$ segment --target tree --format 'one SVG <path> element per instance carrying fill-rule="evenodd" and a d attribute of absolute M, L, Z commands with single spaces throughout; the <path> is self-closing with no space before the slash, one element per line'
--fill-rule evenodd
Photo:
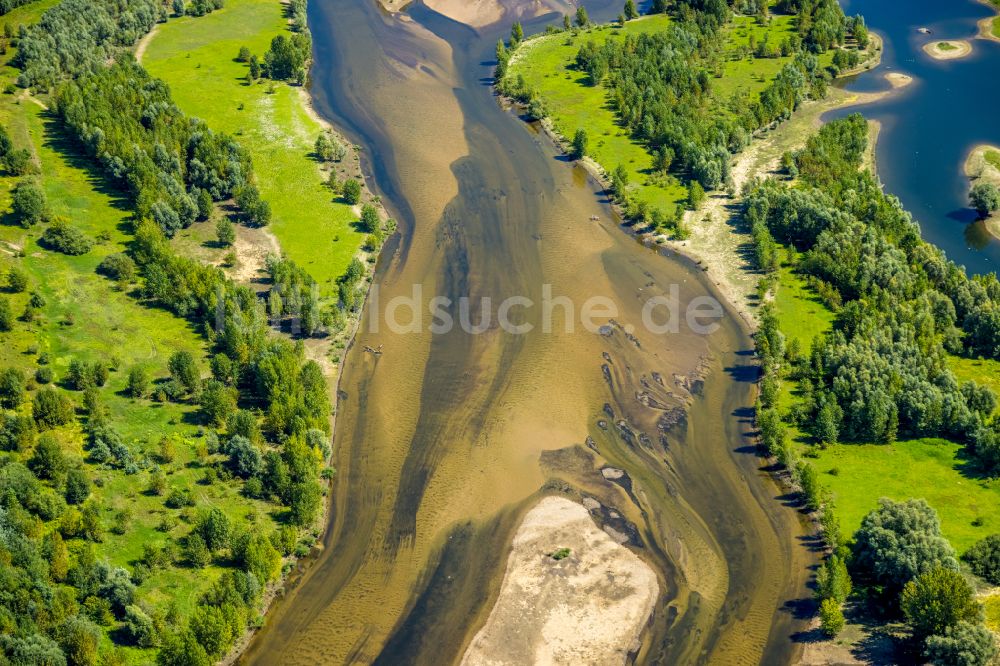
<path fill-rule="evenodd" d="M 986 537 L 973 545 L 962 557 L 968 562 L 973 573 L 996 585 L 1000 585 L 1000 534 L 994 534 Z"/>
<path fill-rule="evenodd" d="M 67 503 L 71 505 L 78 505 L 83 503 L 89 496 L 91 491 L 89 478 L 85 471 L 79 467 L 74 467 L 69 470 L 66 481 L 65 498 Z"/>
<path fill-rule="evenodd" d="M 260 78 L 262 72 L 260 62 L 256 55 L 251 55 L 249 60 L 248 77 L 250 81 L 254 81 Z"/>
<path fill-rule="evenodd" d="M 17 368 L 4 368 L 0 373 L 0 407 L 7 409 L 15 410 L 23 402 L 25 394 L 25 381 L 24 376 Z"/>
<path fill-rule="evenodd" d="M 329 138 L 324 132 L 318 135 L 315 144 L 315 153 L 318 159 L 322 161 L 329 161 L 333 159 L 333 146 Z"/>
<path fill-rule="evenodd" d="M 248 438 L 235 434 L 226 445 L 225 450 L 229 457 L 229 465 L 236 475 L 245 479 L 261 475 L 263 468 L 263 458 L 259 450 Z"/>
<path fill-rule="evenodd" d="M 516 45 L 522 41 L 524 37 L 523 28 L 519 21 L 515 21 L 512 25 L 510 42 L 512 47 L 516 46 Z"/>
<path fill-rule="evenodd" d="M 975 598 L 975 593 L 963 576 L 956 569 L 936 568 L 922 574 L 906 584 L 900 597 L 900 606 L 916 638 L 922 640 L 929 636 L 944 634 L 945 630 L 961 621 L 976 622 L 980 619 L 982 610 Z"/>
<path fill-rule="evenodd" d="M 184 0 L 172 0 L 172 6 L 175 16 L 183 16 L 185 12 L 185 5 Z"/>
<path fill-rule="evenodd" d="M 826 559 L 826 560 L 817 572 L 816 579 L 816 594 L 819 599 L 833 599 L 839 604 L 844 603 L 852 590 L 852 584 L 846 564 L 842 558 L 835 554 Z"/>
<path fill-rule="evenodd" d="M 845 620 L 840 604 L 834 598 L 825 598 L 820 605 L 820 626 L 824 634 L 831 638 L 837 636 L 843 629 L 845 624 Z"/>
<path fill-rule="evenodd" d="M 281 556 L 272 544 L 269 538 L 260 532 L 252 531 L 241 535 L 234 547 L 234 558 L 244 570 L 254 574 L 258 581 L 265 584 L 273 579 L 279 572 L 281 561 Z"/>
<path fill-rule="evenodd" d="M 970 192 L 970 202 L 972 206 L 978 213 L 981 218 L 985 218 L 1000 208 L 1000 191 L 995 184 L 980 182 L 973 186 Z"/>
<path fill-rule="evenodd" d="M 12 196 L 12 211 L 20 219 L 23 226 L 27 227 L 48 219 L 49 214 L 47 202 L 44 192 L 38 183 L 33 180 L 22 180 L 15 186 Z"/>
<path fill-rule="evenodd" d="M 626 20 L 633 20 L 639 16 L 634 0 L 626 0 L 624 7 L 624 13 Z"/>
<path fill-rule="evenodd" d="M 157 657 L 157 666 L 211 666 L 212 662 L 204 647 L 192 631 L 186 631 L 166 637 Z"/>
<path fill-rule="evenodd" d="M 674 159 L 674 152 L 670 147 L 663 146 L 657 150 L 654 154 L 653 169 L 664 174 L 668 172 Z"/>
<path fill-rule="evenodd" d="M 43 551 L 49 563 L 49 574 L 52 579 L 58 582 L 65 581 L 69 568 L 69 553 L 64 541 L 58 530 L 54 530 L 47 534 L 43 542 Z"/>
<path fill-rule="evenodd" d="M 133 259 L 124 253 L 117 253 L 106 256 L 98 266 L 98 272 L 120 283 L 127 284 L 134 280 L 137 271 L 137 267 Z"/>
<path fill-rule="evenodd" d="M 48 226 L 43 233 L 41 240 L 47 248 L 67 255 L 76 256 L 86 254 L 93 247 L 93 241 L 83 234 L 80 230 L 64 221 L 57 219 Z"/>
<path fill-rule="evenodd" d="M 157 640 L 157 631 L 152 618 L 136 605 L 128 605 L 125 610 L 124 629 L 135 645 L 142 648 L 149 648 L 154 646 Z"/>
<path fill-rule="evenodd" d="M 9 299 L 0 295 L 0 332 L 7 332 L 12 330 L 15 319 L 14 315 L 11 309 Z"/>
<path fill-rule="evenodd" d="M 148 373 L 142 366 L 133 366 L 129 371 L 127 378 L 126 391 L 128 395 L 134 398 L 141 398 L 145 396 L 148 391 L 150 380 Z"/>
<path fill-rule="evenodd" d="M 236 390 L 215 379 L 206 382 L 201 394 L 200 401 L 202 412 L 208 422 L 217 427 L 224 425 L 231 414 L 235 413 L 237 406 L 237 394 Z"/>
<path fill-rule="evenodd" d="M 579 5 L 576 11 L 576 23 L 578 27 L 584 28 L 588 26 L 590 22 L 586 9 L 583 5 Z"/>
<path fill-rule="evenodd" d="M 688 208 L 691 210 L 697 210 L 703 202 L 705 198 L 705 192 L 700 182 L 696 180 L 690 180 L 688 187 Z"/>
<path fill-rule="evenodd" d="M 289 508 L 292 522 L 301 527 L 309 526 L 315 518 L 320 508 L 322 497 L 322 491 L 316 482 L 308 480 L 293 485 L 290 494 Z"/>
<path fill-rule="evenodd" d="M 356 205 L 361 200 L 361 183 L 355 179 L 349 178 L 343 182 L 341 194 L 344 202 L 350 205 Z"/>
<path fill-rule="evenodd" d="M 232 246 L 236 238 L 236 229 L 232 222 L 227 218 L 223 217 L 218 220 L 216 224 L 216 232 L 218 243 L 224 247 Z"/>
<path fill-rule="evenodd" d="M 237 58 L 237 62 L 245 63 L 249 61 L 251 54 L 250 49 L 245 45 L 240 47 Z"/>
<path fill-rule="evenodd" d="M 206 566 L 211 562 L 212 556 L 204 540 L 199 534 L 193 532 L 187 536 L 185 543 L 184 557 L 192 567 L 198 568 L 202 568 Z"/>
<path fill-rule="evenodd" d="M 190 619 L 189 625 L 190 629 L 207 654 L 213 656 L 221 655 L 230 644 L 233 639 L 232 628 L 225 615 L 221 609 L 215 606 L 199 605 L 195 609 Z"/>
<path fill-rule="evenodd" d="M 276 80 L 286 80 L 292 78 L 304 65 L 306 56 L 296 43 L 295 37 L 290 38 L 279 34 L 272 39 L 269 50 L 264 54 L 264 61 L 269 77 Z"/>
<path fill-rule="evenodd" d="M 992 632 L 982 625 L 964 621 L 960 621 L 953 626 L 946 628 L 943 634 L 928 637 L 925 642 L 925 655 L 933 666 L 986 666 L 992 662 L 997 653 L 997 647 Z"/>
<path fill-rule="evenodd" d="M 563 14 L 563 26 L 564 30 L 569 31 L 571 28 L 571 18 L 569 14 Z"/>
<path fill-rule="evenodd" d="M 862 574 L 891 591 L 900 589 L 918 575 L 940 568 L 957 571 L 958 567 L 954 551 L 946 539 L 941 535 L 940 524 L 937 514 L 923 499 L 914 499 L 904 502 L 896 502 L 882 497 L 878 507 L 867 515 L 856 533 L 853 554 L 854 565 Z"/>
<path fill-rule="evenodd" d="M 98 646 L 101 634 L 100 629 L 91 621 L 78 615 L 69 617 L 58 629 L 58 641 L 63 652 L 66 656 L 67 663 L 74 666 L 95 666 L 98 662 Z"/>
<path fill-rule="evenodd" d="M 7 276 L 7 289 L 13 293 L 23 293 L 26 289 L 28 285 L 28 278 L 25 272 L 15 266 L 10 269 Z"/>
<path fill-rule="evenodd" d="M 374 233 L 380 229 L 381 223 L 377 209 L 372 205 L 367 203 L 362 206 L 360 223 L 360 227 L 363 232 L 370 234 Z"/>
<path fill-rule="evenodd" d="M 199 517 L 194 530 L 203 540 L 211 552 L 217 552 L 228 545 L 231 532 L 230 520 L 218 507 L 213 507 L 207 511 L 202 513 Z"/>
<path fill-rule="evenodd" d="M 172 377 L 176 381 L 189 393 L 197 391 L 200 381 L 200 372 L 197 367 L 195 360 L 192 354 L 184 349 L 175 353 L 169 358 L 168 367 Z"/>
<path fill-rule="evenodd" d="M 575 133 L 572 142 L 572 146 L 571 155 L 576 159 L 581 159 L 586 155 L 589 141 L 587 131 L 582 128 L 578 128 Z"/>
<path fill-rule="evenodd" d="M 47 433 L 39 438 L 34 452 L 28 462 L 28 466 L 39 479 L 55 479 L 65 472 L 67 463 L 59 443 L 51 434 Z"/>

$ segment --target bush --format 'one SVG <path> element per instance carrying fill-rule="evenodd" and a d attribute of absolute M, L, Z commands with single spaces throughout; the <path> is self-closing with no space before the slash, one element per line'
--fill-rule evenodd
<path fill-rule="evenodd" d="M 23 226 L 30 226 L 48 219 L 49 215 L 47 202 L 44 192 L 38 183 L 33 180 L 23 180 L 16 185 L 12 194 L 12 211 L 20 220 Z"/>
<path fill-rule="evenodd" d="M 149 648 L 155 646 L 157 639 L 157 632 L 153 620 L 141 609 L 135 605 L 131 605 L 126 608 L 124 622 L 124 629 L 135 645 L 144 648 Z"/>
<path fill-rule="evenodd" d="M 35 451 L 28 462 L 28 466 L 39 479 L 55 479 L 65 471 L 67 463 L 59 442 L 48 433 L 39 438 Z"/>
<path fill-rule="evenodd" d="M 8 290 L 14 293 L 22 293 L 27 289 L 28 283 L 28 277 L 23 271 L 16 267 L 12 267 L 8 272 L 7 281 Z"/>
<path fill-rule="evenodd" d="M 350 205 L 355 205 L 360 202 L 362 189 L 360 182 L 352 178 L 347 178 L 342 186 L 341 192 L 344 202 Z"/>
<path fill-rule="evenodd" d="M 92 248 L 93 242 L 76 228 L 63 221 L 55 221 L 44 232 L 41 239 L 44 245 L 50 249 L 69 255 L 79 255 L 86 254 Z"/>
<path fill-rule="evenodd" d="M 945 630 L 961 621 L 975 622 L 979 620 L 981 613 L 981 607 L 975 599 L 974 591 L 961 574 L 955 570 L 943 568 L 936 568 L 920 576 L 906 584 L 900 598 L 900 606 L 917 639 L 923 639 L 929 636 L 944 634 Z"/>
<path fill-rule="evenodd" d="M 822 601 L 820 607 L 820 623 L 821 629 L 826 636 L 832 638 L 838 635 L 843 629 L 845 625 L 845 619 L 842 612 L 840 603 L 832 598 L 827 598 Z"/>
<path fill-rule="evenodd" d="M 1000 534 L 994 534 L 986 537 L 975 544 L 963 555 L 963 559 L 967 561 L 973 573 L 995 585 L 1000 585 Z"/>
<path fill-rule="evenodd" d="M 945 629 L 944 634 L 927 637 L 925 644 L 925 653 L 930 663 L 936 666 L 985 666 L 991 663 L 997 652 L 994 636 L 985 626 L 963 621 Z"/>
<path fill-rule="evenodd" d="M 123 253 L 116 253 L 107 256 L 98 266 L 98 272 L 116 281 L 124 283 L 128 283 L 134 280 L 136 275 L 137 269 L 136 265 L 132 258 Z"/>
<path fill-rule="evenodd" d="M 43 387 L 34 395 L 32 414 L 40 430 L 53 428 L 70 422 L 73 418 L 74 412 L 72 403 L 62 392 L 50 387 Z"/>

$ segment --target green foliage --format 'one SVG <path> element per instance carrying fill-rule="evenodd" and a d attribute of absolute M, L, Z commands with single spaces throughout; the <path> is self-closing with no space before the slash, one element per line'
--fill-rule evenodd
<path fill-rule="evenodd" d="M 362 206 L 360 224 L 361 229 L 364 233 L 371 234 L 377 232 L 381 226 L 381 221 L 377 209 L 372 205 L 367 203 Z"/>
<path fill-rule="evenodd" d="M 61 392 L 54 388 L 48 387 L 42 387 L 34 394 L 32 413 L 39 430 L 45 430 L 69 423 L 73 417 L 73 406 L 69 399 Z"/>
<path fill-rule="evenodd" d="M 278 35 L 273 38 L 269 49 L 264 55 L 264 65 L 269 77 L 276 80 L 288 80 L 297 75 L 302 69 L 311 52 L 311 41 L 307 33 L 298 33 L 289 37 L 282 35 Z"/>
<path fill-rule="evenodd" d="M 170 358 L 168 366 L 172 378 L 177 382 L 189 393 L 193 393 L 197 391 L 200 385 L 200 373 L 195 360 L 192 354 L 185 350 L 181 350 L 174 353 Z"/>
<path fill-rule="evenodd" d="M 823 633 L 830 638 L 836 637 L 843 629 L 845 625 L 845 619 L 842 611 L 840 602 L 833 598 L 826 598 L 821 601 L 819 612 L 820 618 L 820 626 Z"/>
<path fill-rule="evenodd" d="M 991 183 L 980 182 L 975 184 L 972 188 L 969 196 L 971 205 L 977 211 L 981 218 L 985 218 L 1000 208 L 1000 188 Z"/>
<path fill-rule="evenodd" d="M 145 397 L 149 389 L 150 379 L 148 372 L 144 367 L 136 365 L 130 368 L 127 378 L 126 391 L 128 395 L 134 398 L 140 398 Z"/>
<path fill-rule="evenodd" d="M 236 238 L 236 232 L 235 227 L 229 219 L 225 218 L 220 218 L 216 224 L 216 233 L 217 239 L 220 245 L 227 247 L 232 245 Z"/>
<path fill-rule="evenodd" d="M 687 203 L 689 210 L 696 210 L 701 206 L 705 199 L 705 192 L 701 183 L 696 180 L 689 181 Z"/>
<path fill-rule="evenodd" d="M 578 159 L 582 159 L 587 153 L 589 142 L 589 138 L 586 130 L 582 128 L 578 128 L 574 135 L 571 146 L 571 153 L 574 158 Z"/>
<path fill-rule="evenodd" d="M 906 584 L 900 597 L 900 606 L 916 638 L 923 639 L 930 636 L 943 634 L 947 628 L 955 626 L 959 621 L 976 622 L 981 618 L 981 607 L 975 599 L 974 591 L 958 571 L 947 568 L 934 568 L 920 575 Z"/>
<path fill-rule="evenodd" d="M 879 506 L 865 517 L 854 538 L 853 559 L 854 566 L 865 578 L 890 589 L 900 589 L 919 575 L 941 568 L 957 571 L 958 567 L 953 549 L 940 532 L 940 524 L 936 513 L 923 499 L 915 499 L 904 502 L 895 502 L 884 498 L 879 501 Z"/>
<path fill-rule="evenodd" d="M 360 202 L 361 194 L 361 183 L 355 179 L 351 178 L 347 178 L 342 185 L 341 194 L 344 202 L 350 205 L 355 205 Z"/>
<path fill-rule="evenodd" d="M 927 637 L 925 644 L 925 653 L 929 662 L 935 666 L 986 666 L 991 663 L 998 652 L 994 635 L 990 630 L 980 624 L 960 620 L 955 625 L 947 627 L 942 634 Z"/>
<path fill-rule="evenodd" d="M 972 572 L 995 585 L 1000 585 L 1000 534 L 993 534 L 986 537 L 975 544 L 963 555 L 963 559 L 967 561 Z"/>
<path fill-rule="evenodd" d="M 12 211 L 20 220 L 22 225 L 27 227 L 48 219 L 50 215 L 46 198 L 44 192 L 36 181 L 28 179 L 20 181 L 15 187 L 12 194 Z"/>
<path fill-rule="evenodd" d="M 852 591 L 852 584 L 845 561 L 839 556 L 835 554 L 826 559 L 817 572 L 816 579 L 816 596 L 820 599 L 833 599 L 838 605 L 844 603 Z"/>
<path fill-rule="evenodd" d="M 34 452 L 28 462 L 28 466 L 39 479 L 56 479 L 66 472 L 67 463 L 58 440 L 49 433 L 45 433 L 39 438 Z"/>
<path fill-rule="evenodd" d="M 61 220 L 56 220 L 47 227 L 41 238 L 42 242 L 48 248 L 69 255 L 82 255 L 90 251 L 93 245 L 93 241 L 84 235 L 80 230 Z"/>

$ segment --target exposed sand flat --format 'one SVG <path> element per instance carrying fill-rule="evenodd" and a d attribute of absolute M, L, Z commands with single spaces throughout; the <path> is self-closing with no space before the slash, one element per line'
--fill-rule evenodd
<path fill-rule="evenodd" d="M 926 44 L 922 47 L 925 53 L 938 60 L 951 60 L 961 58 L 969 55 L 972 51 L 972 46 L 970 42 L 963 40 L 938 40 Z"/>
<path fill-rule="evenodd" d="M 981 19 L 978 23 L 978 27 L 979 31 L 977 35 L 978 38 L 998 42 L 1000 42 L 1000 38 L 993 31 L 994 20 L 1000 20 L 1000 17 L 996 16 L 992 16 Z"/>
<path fill-rule="evenodd" d="M 624 664 L 629 651 L 638 646 L 638 638 L 651 612 L 658 593 L 657 577 L 647 564 L 596 526 L 586 509 L 580 504 L 561 497 L 545 497 L 527 514 L 516 533 L 499 597 L 484 627 L 478 632 L 463 657 L 464 666 L 497 666 L 503 664 Z M 557 561 L 548 554 L 567 547 L 571 554 Z"/>
<path fill-rule="evenodd" d="M 910 85 L 913 81 L 913 77 L 897 72 L 890 72 L 885 74 L 885 78 L 894 89 L 902 88 Z"/>

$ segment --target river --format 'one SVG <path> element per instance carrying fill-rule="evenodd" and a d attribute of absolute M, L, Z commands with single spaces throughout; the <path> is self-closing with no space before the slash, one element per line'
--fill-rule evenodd
<path fill-rule="evenodd" d="M 848 82 L 847 89 L 866 93 L 886 87 L 883 72 L 898 71 L 915 77 L 913 84 L 879 102 L 859 109 L 865 116 L 879 121 L 882 125 L 877 148 L 878 173 L 887 191 L 896 195 L 920 224 L 925 239 L 946 251 L 949 258 L 978 274 L 1000 270 L 1000 242 L 991 237 L 968 204 L 969 182 L 961 169 L 970 150 L 980 144 L 1000 145 L 1000 87 L 995 84 L 1000 65 L 1000 43 L 973 38 L 977 33 L 977 21 L 996 12 L 976 0 L 888 2 L 881 0 L 841 0 L 846 12 L 863 14 L 869 27 L 884 37 L 885 48 L 881 66 Z M 972 39 L 973 53 L 964 59 L 937 61 L 921 51 L 925 43 L 943 39 Z M 931 30 L 929 36 L 918 31 L 919 27 Z M 842 116 L 845 112 L 837 112 L 830 117 Z"/>
<path fill-rule="evenodd" d="M 243 659 L 256 664 L 374 663 L 443 664 L 457 662 L 496 599 L 512 535 L 521 517 L 544 494 L 597 498 L 622 517 L 615 526 L 631 535 L 632 548 L 658 572 L 660 596 L 637 656 L 639 663 L 790 663 L 798 652 L 791 636 L 804 629 L 813 543 L 810 526 L 763 469 L 749 438 L 756 373 L 751 338 L 727 305 L 714 333 L 703 334 L 683 325 L 676 334 L 654 334 L 642 325 L 642 307 L 650 297 L 677 294 L 681 309 L 716 294 L 698 266 L 644 247 L 620 229 L 599 189 L 583 170 L 560 157 L 551 143 L 498 104 L 489 87 L 493 47 L 504 28 L 473 30 L 416 3 L 399 17 L 383 12 L 370 0 L 316 0 L 308 5 L 315 47 L 312 90 L 317 109 L 363 147 L 365 168 L 399 221 L 401 237 L 383 253 L 376 275 L 377 295 L 367 308 L 341 380 L 334 447 L 337 475 L 323 551 L 272 610 Z M 382 316 L 394 298 L 411 295 L 415 285 L 430 295 L 500 299 L 522 295 L 539 304 L 547 291 L 569 299 L 573 311 L 559 310 L 548 333 L 541 308 L 518 308 L 517 323 L 535 325 L 529 334 L 508 333 L 493 323 L 481 335 L 464 332 L 393 331 Z M 619 312 L 597 332 L 582 330 L 577 311 L 594 296 L 608 297 Z M 598 470 L 603 464 L 626 470 L 628 483 L 612 484 Z M 587 8 L 598 18 L 618 14 L 619 3 Z M 489 308 L 473 306 L 471 320 L 477 323 Z"/>

